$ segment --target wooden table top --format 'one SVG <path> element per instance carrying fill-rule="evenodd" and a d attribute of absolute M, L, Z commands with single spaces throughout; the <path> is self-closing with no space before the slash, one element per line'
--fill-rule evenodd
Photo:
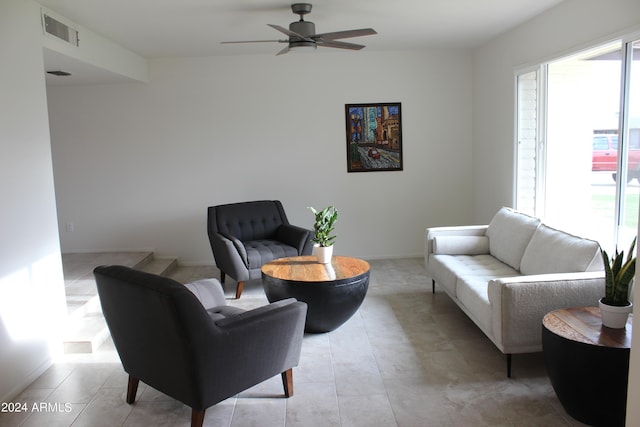
<path fill-rule="evenodd" d="M 598 307 L 576 307 L 578 308 L 559 309 L 546 314 L 543 320 L 543 325 L 550 331 L 557 335 L 570 340 L 583 343 L 600 346 L 629 349 L 631 347 L 632 325 L 632 315 L 630 315 L 625 328 L 619 329 L 614 329 L 602 326 L 600 311 Z"/>
<path fill-rule="evenodd" d="M 271 277 L 282 280 L 302 282 L 322 282 L 335 281 L 352 278 L 363 274 L 369 271 L 370 267 L 366 261 L 356 258 L 341 256 L 333 256 L 330 264 L 324 264 L 318 263 L 315 256 L 298 256 L 278 259 L 263 265 L 261 269 L 262 273 Z"/>

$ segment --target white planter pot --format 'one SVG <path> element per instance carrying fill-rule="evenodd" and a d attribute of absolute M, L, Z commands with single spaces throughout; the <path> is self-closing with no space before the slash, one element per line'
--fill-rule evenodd
<path fill-rule="evenodd" d="M 627 321 L 629 313 L 631 313 L 633 305 L 631 303 L 627 306 L 613 306 L 605 304 L 604 305 L 600 299 L 599 304 L 601 314 L 602 322 L 604 326 L 617 329 L 625 328 Z"/>
<path fill-rule="evenodd" d="M 320 246 L 316 244 L 314 245 L 312 254 L 315 255 L 319 263 L 326 264 L 330 263 L 332 258 L 333 250 L 333 246 L 325 247 Z"/>

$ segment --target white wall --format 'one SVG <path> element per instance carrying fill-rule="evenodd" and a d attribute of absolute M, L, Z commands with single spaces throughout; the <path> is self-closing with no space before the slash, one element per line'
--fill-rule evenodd
<path fill-rule="evenodd" d="M 607 41 L 619 35 L 640 30 L 640 3 L 636 0 L 566 0 L 558 6 L 475 50 L 473 64 L 473 177 L 474 217 L 477 222 L 485 222 L 502 205 L 512 205 L 513 200 L 514 134 L 514 114 L 515 96 L 514 72 L 519 67 L 538 63 L 591 46 L 595 43 Z M 640 425 L 640 407 L 634 404 L 640 389 L 640 353 L 634 346 L 632 350 L 629 395 L 634 397 L 628 400 L 627 425 L 632 426 Z M 636 316 L 634 322 L 634 338 L 638 338 L 640 333 L 640 316 Z M 636 287 L 635 301 L 640 297 L 640 287 Z"/>
<path fill-rule="evenodd" d="M 157 254 L 177 256 L 183 264 L 211 264 L 213 260 L 206 233 L 206 206 L 255 199 L 281 199 L 292 223 L 310 228 L 313 216 L 305 207 L 336 204 L 341 214 L 337 227 L 336 253 L 367 257 L 422 256 L 423 230 L 428 225 L 468 223 L 471 219 L 471 57 L 468 51 L 435 51 L 390 53 L 325 51 L 304 55 L 164 59 L 150 61 L 150 83 L 48 88 L 57 199 L 63 252 L 154 248 Z M 344 103 L 401 101 L 402 105 L 404 171 L 347 173 Z M 74 232 L 65 232 L 67 221 L 74 224 Z"/>
<path fill-rule="evenodd" d="M 51 356 L 61 344 L 58 334 L 64 310 L 63 280 L 58 236 L 43 64 L 38 6 L 29 0 L 2 0 L 0 4 L 0 56 L 2 63 L 0 70 L 0 158 L 0 301 L 0 402 L 8 402 L 51 364 Z"/>

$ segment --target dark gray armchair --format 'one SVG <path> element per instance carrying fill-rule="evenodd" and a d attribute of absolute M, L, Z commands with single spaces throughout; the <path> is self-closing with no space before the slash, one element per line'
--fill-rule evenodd
<path fill-rule="evenodd" d="M 94 274 L 104 315 L 125 371 L 129 374 L 127 403 L 134 403 L 139 380 L 193 408 L 191 426 L 201 426 L 207 408 L 273 376 L 281 373 L 286 397 L 293 395 L 292 369 L 299 361 L 307 306 L 293 299 L 283 300 L 248 311 L 226 305 L 224 294 L 218 281 L 213 279 L 183 285 L 171 279 L 121 266 L 102 266 L 95 269 Z"/>
<path fill-rule="evenodd" d="M 225 282 L 225 274 L 237 281 L 236 298 L 240 298 L 245 281 L 261 278 L 261 265 L 279 258 L 311 254 L 313 231 L 289 224 L 281 202 L 264 200 L 212 206 L 208 208 L 208 235 L 216 264 L 221 272 L 221 283 Z"/>

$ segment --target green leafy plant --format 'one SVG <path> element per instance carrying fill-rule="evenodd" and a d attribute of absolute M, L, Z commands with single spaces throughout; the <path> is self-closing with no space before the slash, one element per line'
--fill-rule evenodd
<path fill-rule="evenodd" d="M 332 233 L 335 227 L 335 223 L 338 218 L 338 210 L 333 206 L 329 206 L 319 211 L 312 207 L 308 207 L 315 216 L 314 231 L 314 237 L 312 241 L 323 247 L 327 247 L 331 246 L 336 238 Z"/>
<path fill-rule="evenodd" d="M 631 282 L 634 278 L 636 265 L 636 257 L 633 255 L 636 243 L 637 236 L 631 244 L 625 261 L 624 259 L 624 251 L 620 252 L 616 248 L 614 257 L 609 258 L 608 253 L 601 248 L 601 252 L 604 264 L 605 272 L 605 295 L 602 301 L 605 304 L 616 306 L 625 306 L 629 305 L 629 287 Z"/>

